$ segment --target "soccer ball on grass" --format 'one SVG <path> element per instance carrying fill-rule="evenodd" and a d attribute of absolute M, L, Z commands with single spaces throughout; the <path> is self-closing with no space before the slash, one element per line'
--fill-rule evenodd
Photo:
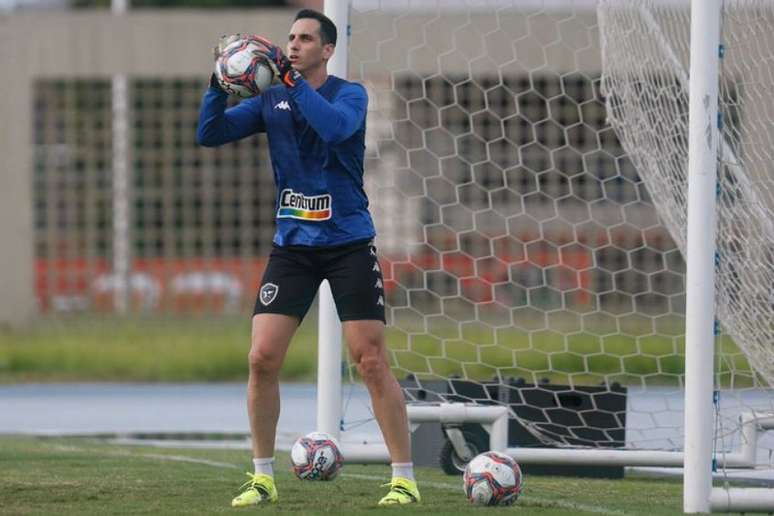
<path fill-rule="evenodd" d="M 266 47 L 263 42 L 254 36 L 242 36 L 226 46 L 216 60 L 215 67 L 215 76 L 221 88 L 228 93 L 243 98 L 250 98 L 260 94 L 270 87 L 276 75 L 275 69 L 264 54 Z"/>
<path fill-rule="evenodd" d="M 510 505 L 515 502 L 522 489 L 522 474 L 518 463 L 510 457 L 502 453 L 490 451 L 478 455 L 467 464 L 463 476 L 463 487 L 468 500 L 475 505 L 495 506 Z"/>
<path fill-rule="evenodd" d="M 313 432 L 296 440 L 291 449 L 291 459 L 293 471 L 298 478 L 304 480 L 331 480 L 335 478 L 343 466 L 343 458 L 336 439 L 328 434 L 320 432 Z"/>

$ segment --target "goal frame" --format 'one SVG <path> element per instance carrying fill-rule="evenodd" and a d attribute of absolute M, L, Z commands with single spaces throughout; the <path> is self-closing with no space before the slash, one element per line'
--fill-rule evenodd
<path fill-rule="evenodd" d="M 713 327 L 715 312 L 716 193 L 718 156 L 718 85 L 720 29 L 720 0 L 691 0 L 691 33 L 689 91 L 688 216 L 686 268 L 686 321 L 684 443 L 684 476 L 683 508 L 685 513 L 710 512 L 709 496 L 712 485 L 712 475 L 714 332 Z"/>
<path fill-rule="evenodd" d="M 687 240 L 685 395 L 685 452 L 633 450 L 588 450 L 507 448 L 507 410 L 503 407 L 476 407 L 460 404 L 450 404 L 409 406 L 409 420 L 412 427 L 424 421 L 438 421 L 443 423 L 481 422 L 489 432 L 491 449 L 505 451 L 523 463 L 684 467 L 684 488 L 683 509 L 686 513 L 709 512 L 713 510 L 751 510 L 774 507 L 774 490 L 712 488 L 714 332 L 715 308 L 716 197 L 719 137 L 718 118 L 718 85 L 721 0 L 691 0 L 691 57 L 689 91 L 688 233 Z M 340 438 L 342 349 L 341 328 L 328 284 L 324 282 L 319 291 L 319 329 L 317 429 Z M 749 413 L 742 416 L 743 447 L 741 451 L 718 457 L 717 465 L 721 467 L 755 468 L 755 450 L 759 433 L 774 429 L 774 416 Z M 340 43 L 329 65 L 329 72 L 340 77 L 347 77 L 350 0 L 324 0 L 324 12 L 340 29 Z M 390 461 L 384 443 L 343 444 L 346 461 L 365 463 Z"/>

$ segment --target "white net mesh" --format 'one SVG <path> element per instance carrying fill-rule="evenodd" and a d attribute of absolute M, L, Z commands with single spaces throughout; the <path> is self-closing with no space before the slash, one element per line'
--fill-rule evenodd
<path fill-rule="evenodd" d="M 639 13 L 653 7 L 603 2 L 605 64 L 620 67 L 604 80 L 613 111 L 607 111 L 601 89 L 600 29 L 594 4 L 587 2 L 355 2 L 351 17 L 350 77 L 367 85 L 370 97 L 366 179 L 379 234 L 377 241 L 385 272 L 391 357 L 409 396 L 418 401 L 444 399 L 507 404 L 511 409 L 511 444 L 675 449 L 682 447 L 682 390 L 684 359 L 684 264 L 680 250 L 684 237 L 684 164 L 687 159 L 687 90 L 668 60 L 685 62 L 688 45 L 688 12 L 662 7 L 662 31 L 671 33 L 674 57 L 666 56 Z M 749 407 L 772 408 L 745 356 L 768 357 L 751 350 L 770 348 L 771 306 L 770 214 L 761 198 L 746 197 L 764 177 L 769 143 L 758 144 L 760 121 L 745 127 L 748 118 L 759 119 L 768 109 L 768 85 L 754 86 L 742 68 L 733 75 L 746 82 L 725 82 L 723 96 L 730 109 L 725 130 L 738 159 L 753 153 L 757 169 L 726 166 L 722 209 L 744 217 L 745 224 L 732 221 L 722 232 L 729 257 L 721 259 L 721 285 L 731 283 L 719 298 L 724 316 L 736 319 L 745 332 L 721 340 L 717 374 L 728 393 L 720 398 L 727 421 Z M 738 271 L 755 257 L 754 270 Z M 724 445 L 733 446 L 734 427 Z M 761 48 L 741 49 L 761 56 Z"/>
<path fill-rule="evenodd" d="M 717 314 L 725 330 L 751 360 L 754 369 L 771 385 L 774 375 L 771 323 L 774 318 L 774 257 L 772 253 L 774 241 L 774 185 L 771 174 L 771 159 L 774 148 L 774 131 L 771 126 L 773 85 L 771 81 L 770 31 L 774 20 L 774 7 L 771 3 L 745 0 L 724 2 L 722 34 L 725 55 L 721 61 L 720 95 L 722 134 L 719 148 L 721 161 L 718 192 L 717 283 Z M 674 9 L 647 2 L 602 2 L 601 7 L 605 73 L 604 87 L 608 92 L 610 120 L 630 157 L 641 173 L 665 224 L 683 253 L 686 247 L 688 134 L 687 123 L 689 13 L 687 9 Z"/>

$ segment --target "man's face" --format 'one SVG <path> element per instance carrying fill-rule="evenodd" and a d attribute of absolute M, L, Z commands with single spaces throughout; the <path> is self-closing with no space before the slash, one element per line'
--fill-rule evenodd
<path fill-rule="evenodd" d="M 287 56 L 295 69 L 302 73 L 305 71 L 316 67 L 327 61 L 333 53 L 334 47 L 332 44 L 323 45 L 321 41 L 320 30 L 320 24 L 317 20 L 309 18 L 305 18 L 295 21 L 290 30 L 286 51 Z"/>

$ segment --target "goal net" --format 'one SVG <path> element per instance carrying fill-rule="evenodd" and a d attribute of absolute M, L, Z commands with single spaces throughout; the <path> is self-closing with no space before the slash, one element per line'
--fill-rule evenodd
<path fill-rule="evenodd" d="M 773 86 L 770 81 L 771 65 L 765 56 L 770 43 L 769 31 L 774 20 L 774 10 L 769 2 L 727 1 L 723 7 L 721 32 L 722 50 L 720 84 L 720 121 L 717 257 L 716 262 L 717 315 L 725 330 L 750 360 L 754 369 L 769 386 L 774 379 L 771 322 L 774 318 L 774 255 L 774 183 L 771 173 L 774 131 L 771 126 Z M 601 4 L 603 48 L 604 88 L 608 94 L 609 119 L 635 167 L 639 170 L 666 227 L 682 252 L 686 251 L 687 143 L 687 113 L 689 12 L 641 2 L 609 2 Z"/>
<path fill-rule="evenodd" d="M 683 257 L 686 225 L 689 10 L 684 2 L 600 2 L 595 2 L 421 1 L 382 2 L 361 0 L 352 3 L 349 78 L 365 83 L 370 97 L 365 180 L 376 221 L 385 282 L 391 359 L 411 402 L 444 400 L 506 405 L 511 411 L 510 445 L 682 450 L 684 358 L 685 268 Z M 768 166 L 772 144 L 771 7 L 761 2 L 726 2 L 722 36 L 728 52 L 722 64 L 723 166 L 719 197 L 718 312 L 721 322 L 716 348 L 718 450 L 740 446 L 739 414 L 753 410 L 772 412 L 768 389 L 772 375 L 772 186 Z"/>

